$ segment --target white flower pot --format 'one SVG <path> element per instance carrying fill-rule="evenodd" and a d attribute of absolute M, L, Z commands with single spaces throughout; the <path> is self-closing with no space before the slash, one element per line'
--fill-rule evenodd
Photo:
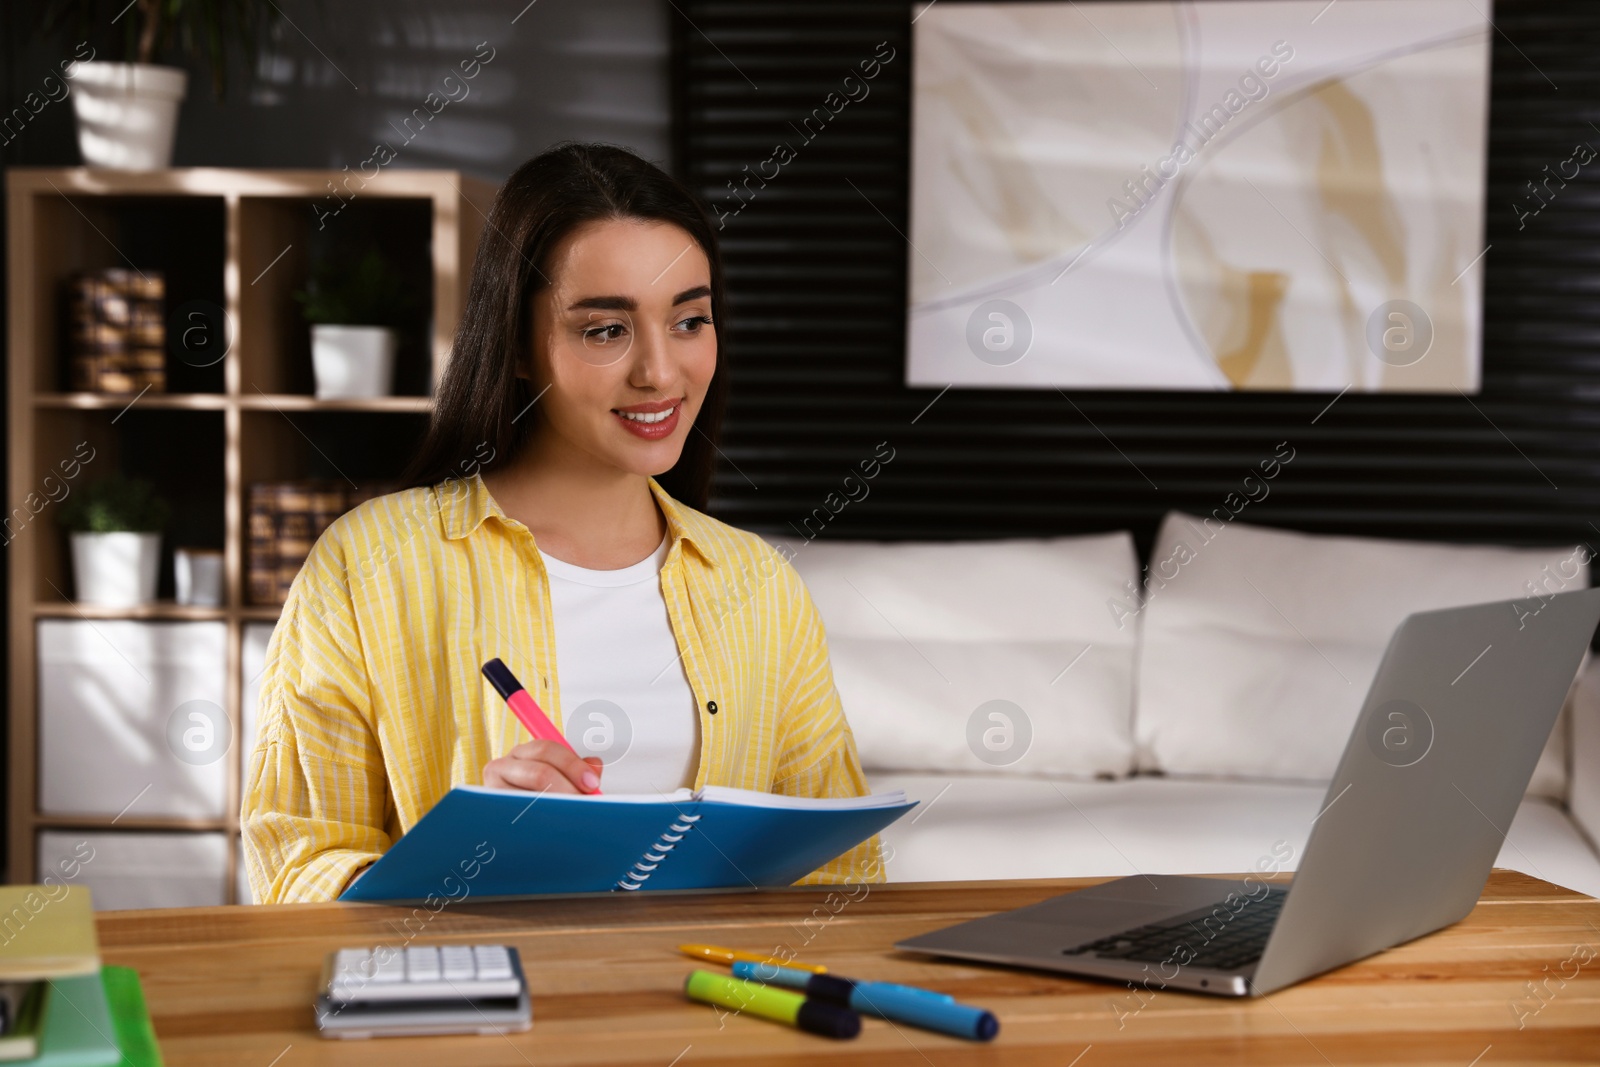
<path fill-rule="evenodd" d="M 152 532 L 74 532 L 70 536 L 77 602 L 106 607 L 135 607 L 155 600 L 160 553 L 160 534 Z"/>
<path fill-rule="evenodd" d="M 386 396 L 391 392 L 397 336 L 393 329 L 382 327 L 318 324 L 312 326 L 312 357 L 315 380 L 315 394 L 318 399 L 368 399 Z"/>
<path fill-rule="evenodd" d="M 72 90 L 80 153 L 86 166 L 131 170 L 154 170 L 168 167 L 171 163 L 179 105 L 186 95 L 187 73 L 181 69 L 143 64 L 92 61 L 76 63 L 65 74 Z"/>
<path fill-rule="evenodd" d="M 174 556 L 174 569 L 176 600 L 179 605 L 219 607 L 224 603 L 224 553 L 219 550 L 195 548 L 176 548 Z"/>

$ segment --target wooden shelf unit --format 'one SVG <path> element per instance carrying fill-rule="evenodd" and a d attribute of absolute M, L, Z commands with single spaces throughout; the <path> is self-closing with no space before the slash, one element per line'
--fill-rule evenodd
<path fill-rule="evenodd" d="M 247 485 L 255 481 L 305 477 L 309 439 L 301 421 L 325 412 L 416 420 L 431 410 L 433 390 L 448 354 L 494 186 L 452 171 L 392 170 L 365 182 L 348 171 L 191 169 L 138 172 L 13 167 L 7 174 L 9 311 L 8 358 L 9 411 L 8 506 L 29 519 L 18 529 L 9 528 L 9 755 L 7 875 L 10 882 L 32 882 L 36 875 L 36 837 L 40 830 L 225 832 L 229 847 L 223 899 L 233 902 L 237 885 L 243 630 L 248 623 L 275 620 L 278 608 L 247 603 L 244 581 Z M 226 755 L 227 795 L 221 819 L 114 813 L 77 814 L 39 811 L 36 621 L 41 619 L 215 621 L 227 626 L 225 707 L 234 741 Z M 134 423 L 193 445 L 197 485 L 218 468 L 226 599 L 220 608 L 187 607 L 164 601 L 128 611 L 72 604 L 64 540 L 48 504 L 34 517 L 25 503 L 80 440 L 97 449 L 77 484 L 94 481 L 124 464 L 118 445 Z M 400 212 L 416 233 L 431 276 L 431 321 L 413 340 L 413 374 L 397 373 L 397 387 L 413 393 L 363 401 L 321 401 L 311 395 L 307 332 L 292 293 L 304 284 L 312 245 L 350 222 L 329 211 L 345 202 L 360 212 Z M 214 299 L 232 327 L 231 343 L 216 369 L 175 366 L 169 341 L 169 393 L 121 396 L 67 391 L 59 299 L 65 279 L 75 270 L 125 266 L 167 270 L 169 335 L 174 313 L 189 299 Z M 173 264 L 128 261 L 142 242 L 175 258 Z M 129 243 L 118 239 L 124 226 L 136 234 Z M 204 454 L 219 440 L 221 456 Z"/>
<path fill-rule="evenodd" d="M 137 406 L 144 409 L 212 411 L 226 410 L 231 406 L 246 410 L 396 412 L 429 412 L 433 402 L 429 396 L 393 396 L 369 399 L 322 399 L 301 394 L 257 394 L 232 397 L 222 394 L 197 393 L 181 394 L 146 394 L 136 400 L 130 396 L 87 393 L 53 393 L 37 395 L 33 401 L 35 408 L 53 410 L 105 410 L 122 411 Z"/>

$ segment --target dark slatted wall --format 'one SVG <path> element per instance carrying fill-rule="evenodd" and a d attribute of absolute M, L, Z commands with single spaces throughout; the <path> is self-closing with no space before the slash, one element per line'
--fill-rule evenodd
<path fill-rule="evenodd" d="M 1334 395 L 1019 391 L 909 389 L 903 384 L 911 6 L 903 0 L 793 3 L 675 0 L 675 167 L 724 218 L 734 381 L 712 511 L 746 528 L 793 533 L 883 441 L 895 457 L 825 528 L 826 537 L 933 539 L 1058 534 L 1131 527 L 1146 550 L 1162 513 L 1173 507 L 1209 513 L 1282 441 L 1296 451 L 1266 499 L 1243 512 L 1244 520 L 1321 531 L 1462 541 L 1543 543 L 1600 537 L 1600 158 L 1520 230 L 1512 203 L 1583 140 L 1600 147 L 1600 25 L 1600 5 L 1590 0 L 1500 0 L 1493 52 L 1487 239 L 1484 379 L 1481 396 L 1345 396 L 1319 417 Z M 882 43 L 895 50 L 863 101 L 850 104 L 808 142 L 794 126 Z M 726 183 L 757 169 L 781 139 L 796 147 L 797 156 L 741 206 Z"/>

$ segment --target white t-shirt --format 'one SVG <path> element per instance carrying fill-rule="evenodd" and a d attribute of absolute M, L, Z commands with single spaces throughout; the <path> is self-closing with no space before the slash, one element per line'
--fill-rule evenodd
<path fill-rule="evenodd" d="M 620 570 L 589 570 L 542 554 L 549 578 L 554 620 L 557 668 L 565 736 L 581 756 L 598 756 L 606 763 L 600 788 L 607 793 L 667 792 L 694 784 L 700 744 L 697 707 L 671 627 L 659 575 L 671 542 L 665 537 L 653 555 Z"/>

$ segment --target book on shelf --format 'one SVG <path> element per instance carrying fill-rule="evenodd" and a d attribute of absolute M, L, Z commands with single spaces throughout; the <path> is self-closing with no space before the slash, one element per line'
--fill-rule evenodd
<path fill-rule="evenodd" d="M 311 504 L 311 482 L 287 482 L 278 484 L 274 496 L 275 521 L 274 526 L 275 595 L 277 603 L 282 603 L 286 598 L 294 578 L 308 556 L 316 538 L 322 531 L 315 528 Z"/>
<path fill-rule="evenodd" d="M 249 486 L 247 496 L 247 521 L 246 572 L 247 600 L 254 604 L 270 604 L 276 602 L 276 567 L 274 553 L 274 486 L 270 483 L 254 483 Z"/>
<path fill-rule="evenodd" d="M 291 585 L 319 536 L 343 513 L 390 488 L 375 486 L 355 487 L 346 482 L 324 481 L 320 479 L 250 484 L 247 497 L 248 510 L 246 576 L 250 603 L 261 605 L 280 605 L 286 600 Z"/>
<path fill-rule="evenodd" d="M 160 271 L 111 268 L 77 273 L 68 281 L 69 361 L 72 389 L 117 394 L 165 391 L 165 278 Z"/>

